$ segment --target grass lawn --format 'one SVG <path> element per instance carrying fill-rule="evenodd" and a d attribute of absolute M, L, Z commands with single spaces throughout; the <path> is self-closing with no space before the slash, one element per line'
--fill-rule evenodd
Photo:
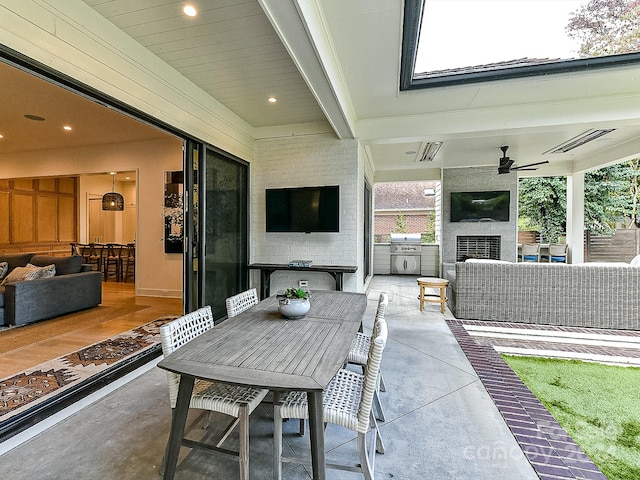
<path fill-rule="evenodd" d="M 640 368 L 611 366 L 578 361 L 502 355 L 504 359 L 528 387 L 540 400 L 561 425 L 595 463 L 609 480 L 640 480 Z"/>

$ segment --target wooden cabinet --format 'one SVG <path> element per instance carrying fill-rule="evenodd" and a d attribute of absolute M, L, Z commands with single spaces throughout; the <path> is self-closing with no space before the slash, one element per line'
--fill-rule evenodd
<path fill-rule="evenodd" d="M 52 178 L 4 179 L 0 182 L 0 251 L 34 251 L 50 252 L 62 250 L 69 252 L 69 243 L 77 240 L 78 218 L 77 178 L 73 177 Z"/>

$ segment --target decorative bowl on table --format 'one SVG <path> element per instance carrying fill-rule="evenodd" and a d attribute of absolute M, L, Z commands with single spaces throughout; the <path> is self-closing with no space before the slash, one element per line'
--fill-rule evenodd
<path fill-rule="evenodd" d="M 285 317 L 291 319 L 296 319 L 304 317 L 310 308 L 309 293 L 307 290 L 292 287 L 277 293 L 279 312 Z"/>

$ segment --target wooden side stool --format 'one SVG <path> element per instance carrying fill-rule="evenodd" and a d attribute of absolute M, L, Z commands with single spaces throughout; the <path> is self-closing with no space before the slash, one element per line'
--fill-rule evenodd
<path fill-rule="evenodd" d="M 419 296 L 420 304 L 420 311 L 423 311 L 424 306 L 424 302 L 435 303 L 439 303 L 441 306 L 441 313 L 444 314 L 446 301 L 447 301 L 446 292 L 446 288 L 449 282 L 445 279 L 433 277 L 421 277 L 416 280 L 420 290 Z M 429 294 L 424 291 L 428 288 L 435 289 L 439 289 L 440 294 Z"/>

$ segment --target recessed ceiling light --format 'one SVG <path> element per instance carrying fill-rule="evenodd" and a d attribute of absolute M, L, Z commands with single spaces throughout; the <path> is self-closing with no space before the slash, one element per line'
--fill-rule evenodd
<path fill-rule="evenodd" d="M 35 115 L 29 114 L 25 114 L 24 117 L 31 120 L 38 121 L 44 121 L 45 119 L 45 118 Z"/>
<path fill-rule="evenodd" d="M 4 137 L 1 133 L 0 135 L 0 139 L 4 138 Z"/>
<path fill-rule="evenodd" d="M 67 125 L 63 126 L 63 129 L 66 131 L 70 131 L 74 128 L 70 127 L 72 126 Z"/>
<path fill-rule="evenodd" d="M 276 103 L 277 102 L 277 98 L 275 97 L 268 97 L 268 102 L 272 103 Z"/>
<path fill-rule="evenodd" d="M 183 10 L 184 14 L 190 17 L 195 17 L 197 14 L 198 13 L 196 8 L 194 6 L 190 5 L 185 5 L 183 8 Z"/>

